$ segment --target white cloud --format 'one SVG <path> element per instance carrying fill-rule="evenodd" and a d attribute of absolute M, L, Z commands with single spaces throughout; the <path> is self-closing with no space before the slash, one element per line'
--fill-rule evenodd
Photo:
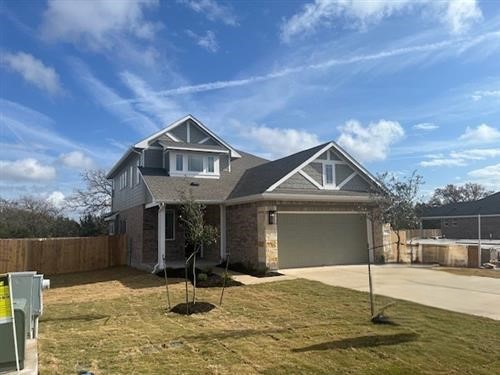
<path fill-rule="evenodd" d="M 125 100 L 112 89 L 96 78 L 83 62 L 74 58 L 71 64 L 79 79 L 84 87 L 99 106 L 101 106 L 112 114 L 119 118 L 123 122 L 135 130 L 141 135 L 148 135 L 158 130 L 156 123 L 148 116 L 136 110 L 132 104 Z"/>
<path fill-rule="evenodd" d="M 403 138 L 405 134 L 404 130 L 398 121 L 390 121 L 382 119 L 375 123 L 372 122 L 365 127 L 357 120 L 349 120 L 343 126 L 339 127 L 341 133 L 337 142 L 356 158 L 361 161 L 371 161 L 384 160 L 389 152 L 391 145 L 397 142 Z"/>
<path fill-rule="evenodd" d="M 237 26 L 238 24 L 237 18 L 232 9 L 229 7 L 218 4 L 215 0 L 178 0 L 178 2 L 188 7 L 194 11 L 202 14 L 206 16 L 209 20 L 214 21 L 220 21 L 227 25 L 233 26 Z"/>
<path fill-rule="evenodd" d="M 500 90 L 477 90 L 479 91 L 475 91 L 473 95 L 471 95 L 471 96 L 474 101 L 478 101 L 482 99 L 487 97 L 500 98 Z"/>
<path fill-rule="evenodd" d="M 447 23 L 450 29 L 453 33 L 461 33 L 469 29 L 472 25 L 474 23 L 482 19 L 482 13 L 478 5 L 476 0 L 449 0 L 446 12 L 442 15 L 443 20 Z"/>
<path fill-rule="evenodd" d="M 4 180 L 23 181 L 45 181 L 54 179 L 56 175 L 55 167 L 48 165 L 44 165 L 34 158 L 29 158 L 14 161 L 0 160 L 0 175 Z"/>
<path fill-rule="evenodd" d="M 124 34 L 132 35 L 140 39 L 152 39 L 160 25 L 145 20 L 144 13 L 147 9 L 154 8 L 159 4 L 157 0 L 130 0 L 126 1 L 106 0 L 96 0 L 92 1 L 80 0 L 67 1 L 63 0 L 49 0 L 48 6 L 43 15 L 42 34 L 46 39 L 51 40 L 65 41 L 78 43 L 82 41 L 86 43 L 92 48 L 110 47 L 113 40 L 117 35 Z"/>
<path fill-rule="evenodd" d="M 204 35 L 200 35 L 195 33 L 191 30 L 186 30 L 187 35 L 194 39 L 199 46 L 209 51 L 210 52 L 214 53 L 218 51 L 219 47 L 215 33 L 212 31 L 208 30 Z"/>
<path fill-rule="evenodd" d="M 498 164 L 492 165 L 470 171 L 468 175 L 476 181 L 486 186 L 491 189 L 500 190 L 500 163 Z"/>
<path fill-rule="evenodd" d="M 430 14 L 441 22 L 447 24 L 452 33 L 460 33 L 465 31 L 475 22 L 482 18 L 482 14 L 475 0 L 452 0 L 444 1 L 422 0 L 417 2 L 410 0 L 372 0 L 368 1 L 360 0 L 317 0 L 304 5 L 300 11 L 281 24 L 281 39 L 288 43 L 292 38 L 313 33 L 323 26 L 339 25 L 342 21 L 349 28 L 364 28 L 368 25 L 378 23 L 385 18 L 404 13 L 409 13 L 417 11 L 424 14 Z"/>
<path fill-rule="evenodd" d="M 240 127 L 242 137 L 246 139 L 251 140 L 258 145 L 260 153 L 271 158 L 276 158 L 286 156 L 305 149 L 319 145 L 321 143 L 315 134 L 302 130 L 283 128 L 275 128 L 264 126 L 254 126 L 250 127 Z"/>
<path fill-rule="evenodd" d="M 80 151 L 73 151 L 68 153 L 62 154 L 60 155 L 59 159 L 66 167 L 76 169 L 89 169 L 94 167 L 95 163 L 91 158 Z"/>
<path fill-rule="evenodd" d="M 51 94 L 56 94 L 61 92 L 61 87 L 59 77 L 54 68 L 44 65 L 43 62 L 37 59 L 31 55 L 23 52 L 19 52 L 15 53 L 3 53 L 0 59 L 1 62 L 12 70 L 22 75 L 25 80 L 41 89 L 48 91 Z"/>
<path fill-rule="evenodd" d="M 470 160 L 471 161 L 483 160 L 500 156 L 500 148 L 495 148 L 491 149 L 467 149 L 460 151 L 451 151 L 448 155 L 442 154 L 430 154 L 425 156 L 431 160 L 425 160 L 420 162 L 419 165 L 423 167 L 455 167 L 466 166 Z"/>
<path fill-rule="evenodd" d="M 434 159 L 422 161 L 418 164 L 423 167 L 456 167 L 463 166 L 467 165 L 465 161 L 462 159 L 444 158 L 446 159 L 436 158 L 432 158 Z"/>
<path fill-rule="evenodd" d="M 439 128 L 439 126 L 433 123 L 420 123 L 413 126 L 413 128 L 417 130 L 428 131 L 430 131 L 435 130 Z"/>
<path fill-rule="evenodd" d="M 460 151 L 455 151 L 450 153 L 450 157 L 454 158 L 474 160 L 482 160 L 496 157 L 500 156 L 500 147 L 495 149 L 471 149 Z"/>
<path fill-rule="evenodd" d="M 60 209 L 64 207 L 65 207 L 66 202 L 65 200 L 65 196 L 62 192 L 58 191 L 53 191 L 46 199 L 46 200 L 57 208 Z"/>
<path fill-rule="evenodd" d="M 498 39 L 500 36 L 500 31 L 494 31 L 470 38 L 455 38 L 433 43 L 421 44 L 416 45 L 384 50 L 375 53 L 355 55 L 351 57 L 338 58 L 334 58 L 310 64 L 281 68 L 265 74 L 252 76 L 240 79 L 216 81 L 198 84 L 180 86 L 176 88 L 168 89 L 155 92 L 154 94 L 162 97 L 182 95 L 223 89 L 251 85 L 257 83 L 264 82 L 310 71 L 317 71 L 329 69 L 338 66 L 351 65 L 361 63 L 370 62 L 403 56 L 411 54 L 418 54 L 423 55 L 448 50 L 453 53 L 457 53 L 461 54 L 473 47 L 492 39 Z M 136 99 L 131 99 L 126 102 L 132 102 Z"/>
<path fill-rule="evenodd" d="M 500 130 L 483 123 L 476 127 L 475 128 L 471 127 L 467 127 L 464 133 L 458 139 L 471 143 L 489 143 L 494 142 L 500 140 Z"/>

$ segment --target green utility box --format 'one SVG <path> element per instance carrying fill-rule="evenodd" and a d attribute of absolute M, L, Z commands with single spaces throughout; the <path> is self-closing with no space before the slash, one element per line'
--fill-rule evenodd
<path fill-rule="evenodd" d="M 14 340 L 12 322 L 0 324 L 0 372 L 16 369 L 16 360 Z M 24 368 L 25 347 L 26 343 L 25 325 L 26 319 L 25 320 L 27 303 L 26 299 L 20 299 L 13 302 L 14 308 L 14 314 L 16 326 L 16 334 L 18 350 L 20 369 Z"/>

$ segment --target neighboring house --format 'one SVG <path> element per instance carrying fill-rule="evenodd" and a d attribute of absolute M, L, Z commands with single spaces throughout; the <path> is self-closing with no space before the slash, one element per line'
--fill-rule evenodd
<path fill-rule="evenodd" d="M 185 246 L 183 229 L 178 219 L 179 205 L 185 197 L 190 196 L 206 205 L 205 221 L 217 227 L 219 235 L 216 245 L 202 250 L 201 258 L 219 263 L 230 252 L 230 263 L 241 263 L 254 267 L 267 267 L 271 269 L 321 265 L 366 263 L 368 256 L 368 246 L 377 248 L 382 255 L 382 225 L 370 221 L 368 213 L 375 207 L 370 192 L 380 188 L 379 182 L 364 168 L 334 142 L 328 142 L 274 161 L 269 161 L 233 148 L 193 116 L 189 115 L 139 142 L 129 149 L 110 171 L 107 177 L 113 180 L 112 214 L 108 218 L 112 232 L 126 233 L 129 240 L 129 262 L 133 267 L 161 270 L 163 255 L 168 262 L 185 260 Z"/>
<path fill-rule="evenodd" d="M 423 213 L 425 227 L 426 222 L 440 228 L 444 237 L 452 239 L 477 239 L 479 224 L 481 225 L 481 239 L 500 239 L 500 192 L 496 193 L 476 201 L 453 203 L 441 206 L 426 208 Z"/>

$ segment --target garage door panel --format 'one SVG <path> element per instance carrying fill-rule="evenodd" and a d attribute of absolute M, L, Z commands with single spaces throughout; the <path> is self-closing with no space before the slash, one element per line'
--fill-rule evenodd
<path fill-rule="evenodd" d="M 278 222 L 278 256 L 280 268 L 342 264 L 355 264 L 366 263 L 368 258 L 367 251 L 367 237 L 366 216 L 358 214 L 330 214 L 316 213 L 312 214 L 294 213 L 279 213 Z"/>

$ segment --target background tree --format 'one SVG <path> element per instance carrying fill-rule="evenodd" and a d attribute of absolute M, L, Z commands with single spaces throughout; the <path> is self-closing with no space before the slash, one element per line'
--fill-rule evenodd
<path fill-rule="evenodd" d="M 61 210 L 45 199 L 27 196 L 14 200 L 0 199 L 0 238 L 28 238 L 51 237 L 73 237 L 79 235 L 79 225 L 76 221 L 62 215 Z"/>
<path fill-rule="evenodd" d="M 80 218 L 80 231 L 79 229 L 80 236 L 84 237 L 93 236 L 106 235 L 108 230 L 107 225 L 102 216 L 98 216 L 87 214 Z"/>
<path fill-rule="evenodd" d="M 479 184 L 473 183 L 467 183 L 461 186 L 457 185 L 449 184 L 442 188 L 435 189 L 433 195 L 429 201 L 429 204 L 433 206 L 438 206 L 453 203 L 471 201 L 480 199 L 492 194 L 494 193 L 488 190 L 483 186 Z"/>
<path fill-rule="evenodd" d="M 418 175 L 415 170 L 410 176 L 400 179 L 386 172 L 378 176 L 386 189 L 385 193 L 374 194 L 374 198 L 379 208 L 374 214 L 376 220 L 384 223 L 388 223 L 397 236 L 397 262 L 400 263 L 400 252 L 401 240 L 399 231 L 405 229 L 413 229 L 418 227 L 420 221 L 418 205 L 419 201 L 419 190 L 423 182 L 422 176 Z"/>
<path fill-rule="evenodd" d="M 103 169 L 89 169 L 81 173 L 81 178 L 85 185 L 85 189 L 79 189 L 70 197 L 69 201 L 70 207 L 81 209 L 85 215 L 89 214 L 93 216 L 101 216 L 109 212 L 111 208 L 112 186 L 112 181 L 106 178 L 106 171 Z"/>

